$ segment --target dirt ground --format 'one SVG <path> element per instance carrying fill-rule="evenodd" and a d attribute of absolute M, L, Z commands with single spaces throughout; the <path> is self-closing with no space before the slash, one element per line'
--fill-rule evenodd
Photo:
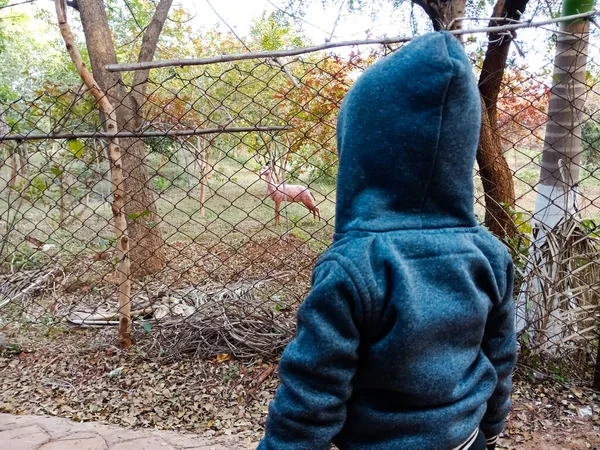
<path fill-rule="evenodd" d="M 17 352 L 5 348 L 0 357 L 0 412 L 15 414 L 43 414 L 69 418 L 76 421 L 93 421 L 131 427 L 152 427 L 165 430 L 183 430 L 199 433 L 206 437 L 221 435 L 238 434 L 257 442 L 261 437 L 268 407 L 278 384 L 276 364 L 262 361 L 247 363 L 219 358 L 203 361 L 193 360 L 165 363 L 149 360 L 140 349 L 123 352 L 105 344 L 98 335 L 92 339 L 88 331 L 74 331 L 61 338 L 62 346 L 50 345 L 51 341 L 39 343 L 37 348 L 24 348 Z M 499 444 L 500 449 L 547 450 L 580 450 L 600 448 L 600 397 L 590 390 L 557 383 L 551 379 L 535 382 L 527 381 L 518 370 L 513 393 L 513 409 Z M 119 376 L 110 376 L 115 369 L 121 369 Z"/>
<path fill-rule="evenodd" d="M 590 390 L 578 388 L 569 388 L 558 384 L 551 380 L 540 383 L 532 384 L 517 378 L 513 392 L 513 407 L 499 445 L 502 449 L 543 450 L 579 450 L 600 448 L 600 422 L 598 416 L 600 409 L 599 396 Z"/>
<path fill-rule="evenodd" d="M 0 330 L 0 413 L 58 416 L 81 422 L 98 422 L 133 427 L 191 431 L 207 437 L 236 434 L 256 443 L 262 435 L 269 402 L 273 397 L 278 384 L 276 360 L 272 358 L 237 360 L 226 353 L 203 359 L 181 354 L 179 360 L 159 359 L 154 352 L 160 328 L 145 333 L 141 327 L 134 327 L 137 345 L 125 352 L 116 347 L 116 330 L 113 326 L 98 329 L 65 327 L 59 316 L 72 305 L 115 304 L 115 280 L 105 275 L 108 271 L 101 267 L 105 260 L 97 258 L 69 269 L 73 276 L 63 285 L 37 297 L 14 319 L 28 317 L 35 325 L 12 321 Z M 500 450 L 572 450 L 600 448 L 600 395 L 583 387 L 589 382 L 573 379 L 554 380 L 549 376 L 532 376 L 529 367 L 520 364 L 516 373 L 513 395 L 514 407 L 500 441 Z M 273 274 L 272 267 L 283 267 L 288 275 L 280 293 L 272 295 L 285 309 L 284 292 L 291 304 L 299 304 L 308 287 L 312 268 L 319 252 L 302 239 L 290 237 L 289 242 L 267 238 L 238 245 L 172 244 L 172 264 L 160 278 L 145 282 L 146 291 L 174 290 L 210 282 L 226 283 Z"/>

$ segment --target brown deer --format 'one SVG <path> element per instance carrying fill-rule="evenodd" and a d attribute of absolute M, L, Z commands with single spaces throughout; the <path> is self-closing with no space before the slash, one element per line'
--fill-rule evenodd
<path fill-rule="evenodd" d="M 279 225 L 280 213 L 280 207 L 282 201 L 302 203 L 307 209 L 313 213 L 313 222 L 317 218 L 321 219 L 319 208 L 316 206 L 314 197 L 307 187 L 299 185 L 291 185 L 283 183 L 278 183 L 274 182 L 271 170 L 269 166 L 263 166 L 258 175 L 267 182 L 268 192 L 269 197 L 275 202 L 275 225 Z"/>

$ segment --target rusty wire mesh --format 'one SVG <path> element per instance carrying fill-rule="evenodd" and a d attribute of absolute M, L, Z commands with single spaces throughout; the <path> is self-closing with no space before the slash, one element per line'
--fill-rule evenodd
<path fill-rule="evenodd" d="M 152 71 L 145 103 L 140 108 L 142 127 L 121 136 L 127 177 L 125 206 L 132 242 L 132 312 L 134 337 L 150 354 L 175 359 L 191 355 L 210 357 L 226 354 L 240 358 L 275 357 L 294 335 L 296 309 L 309 289 L 312 268 L 319 255 L 330 245 L 334 228 L 337 159 L 335 135 L 336 117 L 342 98 L 361 72 L 396 47 L 356 47 L 351 52 L 311 53 L 278 61 L 257 59 Z M 30 95 L 1 105 L 0 225 L 2 229 L 0 295 L 0 329 L 7 344 L 15 335 L 61 336 L 72 327 L 90 327 L 89 340 L 114 341 L 119 318 L 117 256 L 112 218 L 112 192 L 107 138 L 102 135 L 102 118 L 92 98 L 80 87 L 35 86 Z M 498 131 L 515 184 L 516 204 L 509 208 L 518 232 L 506 240 L 517 265 L 515 295 L 541 314 L 520 313 L 528 321 L 520 341 L 524 352 L 567 360 L 582 373 L 591 373 L 598 345 L 598 223 L 600 187 L 600 86 L 600 57 L 592 40 L 589 55 L 578 214 L 549 233 L 546 265 L 532 261 L 531 223 L 534 213 L 549 95 L 553 84 L 552 61 L 540 60 L 536 66 L 529 63 L 531 55 L 511 55 L 498 102 Z M 263 166 L 267 166 L 274 181 L 309 187 L 319 214 L 298 203 L 283 203 L 280 224 L 274 225 L 274 203 L 268 195 Z M 483 223 L 486 205 L 479 169 L 475 168 L 476 214 Z M 485 40 L 481 35 L 466 44 L 477 75 Z M 552 32 L 533 30 L 536 38 L 552 40 Z M 142 154 L 135 155 L 134 146 L 142 144 Z"/>

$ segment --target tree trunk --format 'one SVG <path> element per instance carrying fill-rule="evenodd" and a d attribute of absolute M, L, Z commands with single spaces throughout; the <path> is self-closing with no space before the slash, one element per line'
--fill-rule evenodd
<path fill-rule="evenodd" d="M 510 36 L 506 34 L 490 33 L 488 37 L 488 45 L 479 80 L 479 88 L 482 98 L 482 127 L 477 157 L 481 179 L 484 188 L 486 212 L 485 217 L 485 223 L 489 230 L 500 238 L 514 236 L 516 228 L 511 212 L 515 205 L 515 196 L 513 174 L 505 158 L 500 138 L 497 132 L 497 103 L 511 42 L 516 36 L 516 32 Z M 519 20 L 524 12 L 529 0 L 498 0 L 493 11 L 493 17 L 501 17 L 514 20 Z M 488 26 L 498 26 L 508 22 L 505 20 L 491 20 Z"/>
<path fill-rule="evenodd" d="M 580 160 L 582 151 L 581 126 L 584 119 L 585 87 L 589 29 L 589 23 L 586 19 L 569 22 L 562 22 L 557 39 L 553 78 L 556 84 L 552 87 L 548 113 L 549 119 L 546 126 L 534 220 L 543 224 L 549 229 L 555 226 L 561 219 L 574 213 L 577 208 L 577 185 L 579 181 Z M 563 16 L 589 11 L 593 6 L 593 1 L 565 0 L 563 4 Z"/>
<path fill-rule="evenodd" d="M 477 152 L 477 161 L 485 195 L 485 223 L 489 230 L 497 236 L 501 237 L 513 235 L 515 231 L 515 224 L 505 205 L 514 206 L 515 198 L 512 172 L 503 154 L 496 128 L 490 122 L 490 118 L 485 109 L 485 104 L 482 98 L 482 124 L 479 144 Z"/>
<path fill-rule="evenodd" d="M 102 179 L 106 181 L 106 175 L 108 175 L 108 180 L 109 182 L 112 178 L 112 170 L 110 160 L 110 156 L 108 152 L 108 147 L 102 143 L 102 149 L 104 157 L 109 166 L 107 173 L 103 173 L 102 175 Z M 109 196 L 110 198 L 111 193 L 110 191 L 106 192 L 102 188 L 102 193 L 103 201 L 108 202 Z"/>
<path fill-rule="evenodd" d="M 132 346 L 131 335 L 131 265 L 129 255 L 130 244 L 124 208 L 125 194 L 125 186 L 122 165 L 123 160 L 118 138 L 114 137 L 109 139 L 109 153 L 112 164 L 113 200 L 112 208 L 119 253 L 119 263 L 118 267 L 119 277 L 119 338 L 120 344 L 124 349 Z M 108 95 L 104 92 L 98 90 L 96 81 L 85 66 L 75 43 L 75 38 L 67 22 L 66 9 L 66 0 L 56 0 L 55 4 L 59 26 L 69 54 L 82 80 L 96 100 L 106 117 L 106 128 L 109 133 L 117 133 L 118 131 L 115 109 L 108 99 Z"/>
<path fill-rule="evenodd" d="M 16 186 L 16 182 L 18 174 L 17 162 L 15 150 L 14 149 L 9 147 L 9 164 L 11 169 L 11 173 L 8 185 L 12 187 Z"/>
<path fill-rule="evenodd" d="M 154 194 L 149 185 L 148 169 L 145 163 L 145 147 L 142 138 L 121 139 L 122 161 L 125 179 L 125 210 L 128 220 L 128 227 L 131 246 L 132 276 L 140 277 L 160 271 L 165 266 L 164 242 L 158 225 L 160 220 L 157 214 Z M 103 0 L 78 0 L 78 6 L 94 77 L 101 88 L 117 106 L 116 115 L 118 129 L 122 131 L 139 132 L 143 121 L 141 107 L 144 102 L 148 76 L 148 71 L 137 71 L 134 76 L 133 88 L 131 92 L 127 92 L 118 73 L 106 72 L 105 65 L 117 63 L 116 52 L 112 40 Z M 144 34 L 138 62 L 151 60 L 155 52 L 157 41 L 173 0 L 161 0 L 149 25 Z M 144 212 L 143 218 L 138 216 Z"/>
<path fill-rule="evenodd" d="M 27 142 L 23 142 L 18 147 L 19 151 L 20 167 L 20 175 L 26 183 L 28 180 L 28 165 L 29 159 L 28 146 Z"/>
<path fill-rule="evenodd" d="M 150 187 L 148 172 L 144 159 L 145 151 L 143 140 L 139 138 L 122 138 L 121 143 L 122 148 L 126 148 L 123 159 L 123 169 L 126 177 L 124 182 L 126 197 L 125 210 L 128 220 L 128 226 L 132 247 L 132 259 L 135 263 L 131 275 L 138 278 L 158 272 L 164 268 L 166 262 L 165 249 L 165 244 L 158 226 L 160 219 L 157 213 L 154 193 Z M 151 212 L 141 218 L 140 213 Z M 121 123 L 117 116 L 117 124 Z"/>
<path fill-rule="evenodd" d="M 464 15 L 466 4 L 466 0 L 413 0 L 413 3 L 417 4 L 422 7 L 432 22 L 435 31 L 448 30 L 457 30 L 462 28 L 462 20 L 456 20 L 462 18 Z M 462 44 L 462 36 L 458 35 L 457 38 Z"/>
<path fill-rule="evenodd" d="M 65 222 L 66 215 L 65 194 L 66 196 L 65 188 L 64 171 L 62 167 L 59 176 L 59 219 L 58 224 L 59 228 L 62 228 Z"/>
<path fill-rule="evenodd" d="M 197 161 L 199 166 L 200 178 L 200 217 L 203 218 L 205 217 L 205 207 L 207 191 L 208 181 L 207 177 L 208 177 L 206 153 L 205 144 L 201 136 L 197 136 Z"/>
<path fill-rule="evenodd" d="M 178 166 L 183 169 L 183 175 L 187 175 L 187 179 L 186 185 L 189 191 L 191 184 L 191 179 L 189 175 L 189 166 L 188 151 L 185 146 L 181 146 L 176 152 L 176 158 Z M 185 179 L 186 177 L 181 177 Z"/>
<path fill-rule="evenodd" d="M 0 145 L 0 169 L 2 169 L 4 165 L 9 164 L 11 168 L 15 166 L 10 159 L 11 151 L 10 142 L 6 142 Z M 5 111 L 3 109 L 0 113 L 0 138 L 8 135 L 9 131 L 8 125 L 6 121 Z M 7 159 L 3 159 L 2 151 L 1 153 L 2 148 L 6 148 L 7 152 L 8 152 Z M 12 185 L 12 183 L 9 179 L 8 187 Z"/>

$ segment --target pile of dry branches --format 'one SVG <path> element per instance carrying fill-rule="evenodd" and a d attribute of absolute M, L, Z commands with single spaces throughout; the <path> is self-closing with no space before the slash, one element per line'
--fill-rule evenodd
<path fill-rule="evenodd" d="M 208 358 L 224 354 L 244 360 L 260 357 L 268 359 L 277 357 L 293 337 L 295 332 L 295 316 L 293 308 L 287 308 L 277 296 L 270 297 L 265 293 L 270 289 L 261 289 L 272 280 L 247 281 L 218 286 L 205 286 L 201 289 L 195 288 L 188 288 L 172 292 L 166 301 L 155 307 L 153 318 L 137 327 L 140 343 L 146 342 L 149 353 L 157 354 L 161 357 L 172 360 L 192 355 L 201 358 Z M 145 333 L 139 329 L 144 327 L 148 332 L 150 327 L 155 328 L 152 333 Z"/>

